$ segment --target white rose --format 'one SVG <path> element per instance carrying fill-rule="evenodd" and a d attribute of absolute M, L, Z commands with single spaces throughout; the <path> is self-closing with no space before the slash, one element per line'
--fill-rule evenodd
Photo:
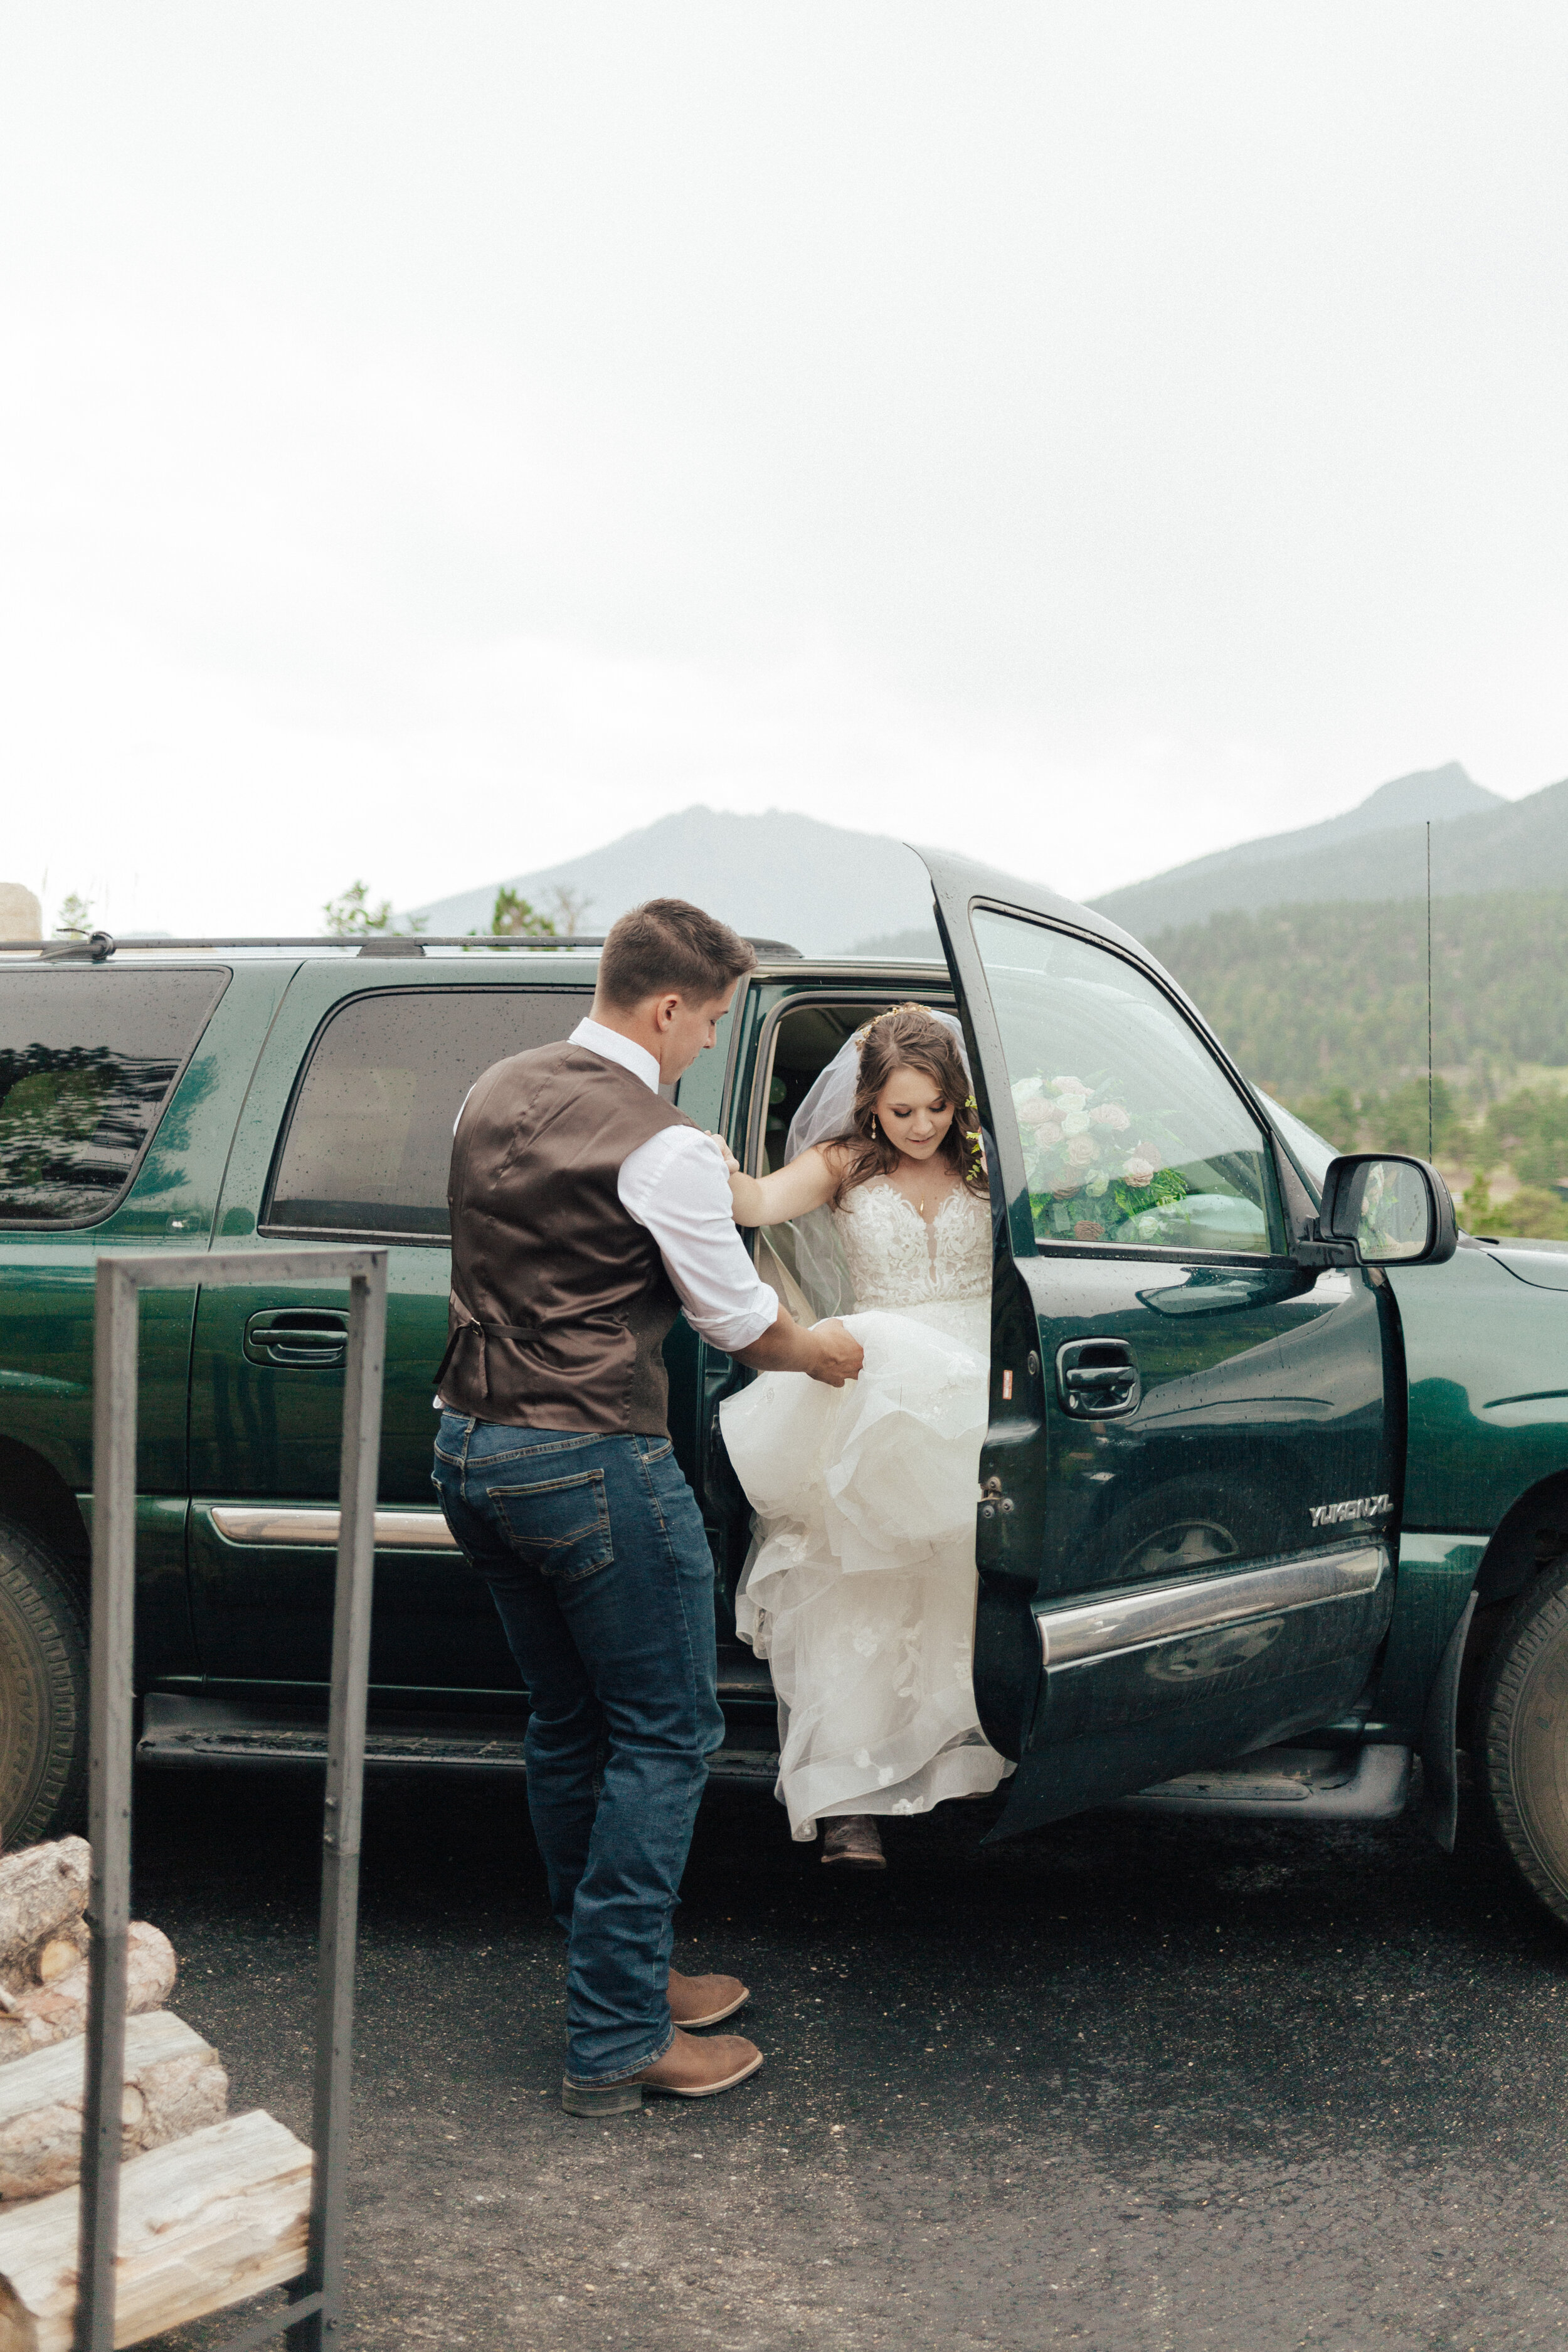
<path fill-rule="evenodd" d="M 1089 1116 L 1080 1108 L 1068 1110 L 1063 1115 L 1061 1122 L 1062 1132 L 1068 1136 L 1076 1136 L 1086 1132 L 1090 1124 Z"/>

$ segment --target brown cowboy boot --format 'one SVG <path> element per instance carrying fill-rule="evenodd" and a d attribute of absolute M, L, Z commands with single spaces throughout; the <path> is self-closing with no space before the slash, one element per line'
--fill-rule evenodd
<path fill-rule="evenodd" d="M 723 1975 L 685 1976 L 672 1967 L 668 1974 L 668 1998 L 672 2022 L 680 2029 L 694 2030 L 710 2026 L 735 2013 L 750 1998 L 749 1990 L 738 1978 Z"/>
<path fill-rule="evenodd" d="M 567 2113 L 584 2117 L 630 2112 L 642 2106 L 645 2092 L 697 2099 L 726 2091 L 755 2073 L 763 2063 L 763 2054 L 745 2038 L 730 2034 L 700 2042 L 677 2027 L 670 2045 L 658 2058 L 635 2074 L 605 2084 L 581 2086 L 563 2081 L 561 2103 Z"/>
<path fill-rule="evenodd" d="M 825 1820 L 823 1864 L 847 1870 L 867 1871 L 886 1869 L 886 1862 L 875 1817 L 868 1815 L 846 1815 Z"/>

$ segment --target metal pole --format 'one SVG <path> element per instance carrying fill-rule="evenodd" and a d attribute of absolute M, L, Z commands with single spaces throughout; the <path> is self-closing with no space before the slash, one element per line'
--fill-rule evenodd
<path fill-rule="evenodd" d="M 94 1381 L 94 1460 L 89 1713 L 89 1973 L 85 2111 L 82 2147 L 75 2352 L 113 2352 L 129 1916 L 139 1293 L 135 1274 L 102 1257 L 97 1265 Z"/>
<path fill-rule="evenodd" d="M 301 2352 L 322 2352 L 341 2322 L 357 1896 L 388 1265 L 385 1249 L 106 1255 L 98 1260 L 95 1334 L 93 1551 L 89 1714 L 90 1955 L 77 2298 L 72 2352 L 114 2352 L 125 2026 L 132 1738 L 139 1290 L 348 1278 L 351 1285 L 323 1843 L 323 1871 L 314 2109 L 314 2165 L 308 2263 L 286 2310 L 245 2328 L 219 2352 L 246 2352 L 285 2330 Z"/>
<path fill-rule="evenodd" d="M 350 2120 L 354 1970 L 367 1690 L 374 1557 L 374 1527 L 386 1321 L 386 1261 L 383 1255 L 368 1274 L 352 1276 L 341 1474 L 341 1520 L 337 1563 L 326 1785 L 323 1811 L 321 1900 L 312 2138 L 315 2158 L 308 2260 L 301 2289 L 321 2295 L 320 2307 L 288 2331 L 294 2352 L 325 2352 L 341 2318 Z"/>
<path fill-rule="evenodd" d="M 1426 995 L 1428 1082 L 1428 1160 L 1435 1159 L 1434 1136 L 1433 963 L 1432 877 L 1431 860 L 1431 823 L 1428 819 L 1426 828 Z"/>

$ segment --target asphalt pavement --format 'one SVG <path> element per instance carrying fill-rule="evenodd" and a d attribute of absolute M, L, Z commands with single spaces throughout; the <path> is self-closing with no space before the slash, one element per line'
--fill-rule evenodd
<path fill-rule="evenodd" d="M 1099 2352 L 1489 2352 L 1567 2345 L 1568 1944 L 1495 1858 L 1468 1804 L 1457 1858 L 1439 1855 L 1413 1825 L 1320 1831 L 1096 1814 L 1015 1843 L 986 1845 L 992 1805 L 949 1805 L 929 1820 L 891 1823 L 886 1877 L 837 1881 L 765 1796 L 711 1791 L 701 1814 L 679 1916 L 677 1965 L 742 1972 L 755 1998 L 737 2021 L 768 2053 L 763 2074 L 723 2098 L 588 2123 L 561 2113 L 563 1965 L 518 1785 L 420 1778 L 372 1785 L 363 1867 L 350 2315 L 340 2340 L 357 2352 L 425 2344 L 544 2351 L 908 2351 Z M 261 2104 L 308 2135 L 318 1803 L 308 1783 L 220 1772 L 142 1775 L 137 1792 L 137 1909 L 172 1935 L 183 1964 L 176 2006 L 224 2054 L 236 2110 Z M 234 2323 L 209 2320 L 164 2340 L 169 2348 L 216 2346 Z"/>

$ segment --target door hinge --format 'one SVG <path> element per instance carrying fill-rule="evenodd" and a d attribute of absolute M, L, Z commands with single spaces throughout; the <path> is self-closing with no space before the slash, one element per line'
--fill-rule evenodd
<path fill-rule="evenodd" d="M 983 1520 L 992 1520 L 1013 1514 L 1015 1507 L 1014 1500 L 1004 1494 L 1000 1478 L 995 1475 L 985 1479 L 982 1485 L 979 1515 Z"/>

